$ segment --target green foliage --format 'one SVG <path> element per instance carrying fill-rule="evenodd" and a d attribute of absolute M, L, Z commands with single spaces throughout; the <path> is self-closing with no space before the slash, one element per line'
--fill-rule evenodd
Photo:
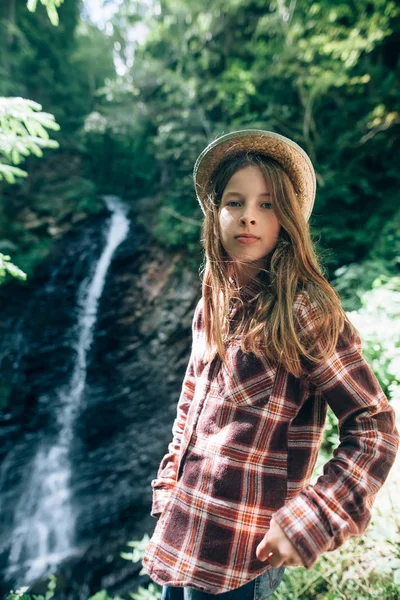
<path fill-rule="evenodd" d="M 21 268 L 26 274 L 26 279 L 28 279 L 33 273 L 38 265 L 50 254 L 53 247 L 53 240 L 45 238 L 38 240 L 33 236 L 27 236 L 25 239 L 26 244 L 30 238 L 34 244 L 30 249 L 28 246 L 24 247 L 22 251 L 20 250 L 15 252 L 13 260 L 20 266 L 16 268 Z"/>
<path fill-rule="evenodd" d="M 145 534 L 141 540 L 129 541 L 127 543 L 128 546 L 132 548 L 132 552 L 121 552 L 120 555 L 121 557 L 134 563 L 135 563 L 141 560 L 145 549 L 150 540 L 148 534 Z M 144 574 L 142 570 L 140 574 Z"/>
<path fill-rule="evenodd" d="M 392 228 L 393 243 L 379 233 L 389 225 L 397 209 L 396 196 L 399 184 L 397 129 L 399 123 L 398 104 L 398 78 L 393 57 L 399 30 L 399 7 L 394 0 L 330 4 L 325 0 L 317 2 L 241 2 L 166 0 L 158 10 L 155 6 L 123 1 L 103 32 L 84 20 L 79 21 L 77 0 L 61 5 L 59 30 L 56 36 L 40 10 L 32 22 L 21 12 L 16 21 L 13 45 L 4 49 L 5 78 L 0 70 L 0 91 L 14 89 L 13 97 L 27 96 L 33 89 L 66 131 L 71 132 L 89 167 L 88 174 L 103 191 L 122 194 L 134 207 L 139 198 L 147 198 L 146 219 L 158 243 L 198 257 L 201 215 L 190 178 L 196 156 L 213 137 L 237 127 L 257 127 L 270 129 L 296 139 L 310 155 L 317 170 L 318 189 L 311 225 L 318 238 L 329 274 L 344 266 L 360 265 L 365 259 L 375 272 L 365 273 L 367 279 L 380 274 L 393 274 L 398 267 L 393 254 L 399 238 L 396 228 Z M 130 37 L 134 27 L 139 27 L 134 45 Z M 116 75 L 113 55 L 119 68 Z"/>
<path fill-rule="evenodd" d="M 21 270 L 21 269 L 11 262 L 11 257 L 0 252 L 0 285 L 6 277 L 7 273 L 13 277 L 22 280 L 26 280 L 26 273 Z"/>
<path fill-rule="evenodd" d="M 304 0 L 294 3 L 272 2 L 268 6 L 258 3 L 197 3 L 175 0 L 164 2 L 160 14 L 145 14 L 143 20 L 148 29 L 146 41 L 135 49 L 135 65 L 118 84 L 122 91 L 130 80 L 136 104 L 143 103 L 157 130 L 154 140 L 155 158 L 161 166 L 161 205 L 196 221 L 201 218 L 191 183 L 191 169 L 198 154 L 213 137 L 236 127 L 259 127 L 274 130 L 294 138 L 308 151 L 316 167 L 318 182 L 318 194 L 311 222 L 325 249 L 332 248 L 333 252 L 326 257 L 330 271 L 344 264 L 357 263 L 371 251 L 370 243 L 395 208 L 399 177 L 396 167 L 398 152 L 394 147 L 396 126 L 399 122 L 394 91 L 396 77 L 390 55 L 398 29 L 399 8 L 396 3 L 376 0 L 367 6 L 363 3 L 330 5 L 324 1 L 310 4 Z M 154 221 L 154 230 L 158 240 L 170 247 L 194 247 L 199 231 L 187 226 L 189 221 L 171 217 L 172 213 L 159 210 L 158 222 Z M 124 36 L 124 23 L 128 11 L 125 6 L 114 20 L 119 28 L 119 39 Z"/>
<path fill-rule="evenodd" d="M 45 112 L 41 112 L 42 106 L 36 102 L 21 98 L 8 98 L 0 97 L 0 153 L 4 155 L 6 159 L 14 164 L 20 164 L 23 157 L 28 156 L 32 153 L 40 158 L 44 155 L 40 147 L 58 148 L 60 144 L 55 140 L 49 139 L 49 135 L 45 128 L 56 130 L 61 129 L 55 121 L 53 115 Z M 0 181 L 5 178 L 9 184 L 15 183 L 15 176 L 27 177 L 27 172 L 9 165 L 0 163 Z"/>
<path fill-rule="evenodd" d="M 150 539 L 147 533 L 139 540 L 128 541 L 127 545 L 132 548 L 132 552 L 121 552 L 120 556 L 125 559 L 134 562 L 132 563 L 142 562 L 144 551 L 150 540 Z M 153 582 L 150 582 L 147 588 L 139 587 L 137 592 L 128 594 L 134 600 L 160 600 L 161 596 L 161 588 Z M 138 575 L 146 575 L 147 573 L 143 566 Z"/>
<path fill-rule="evenodd" d="M 41 4 L 45 6 L 47 13 L 51 22 L 53 26 L 58 26 L 59 22 L 58 13 L 55 7 L 59 7 L 65 0 L 40 0 Z M 38 0 L 27 0 L 27 7 L 29 11 L 34 12 L 36 9 Z"/>
<path fill-rule="evenodd" d="M 6 162 L 0 162 L 0 181 L 5 180 L 9 184 L 14 184 L 17 177 L 27 177 L 27 172 L 13 165 L 20 164 L 23 157 L 28 156 L 32 153 L 39 157 L 43 157 L 42 147 L 53 148 L 59 148 L 58 141 L 50 139 L 46 128 L 58 131 L 60 127 L 52 114 L 41 111 L 42 107 L 39 103 L 19 97 L 0 97 L 0 153 L 5 157 Z M 10 261 L 10 256 L 0 253 L 0 286 L 6 277 L 7 272 L 11 276 L 18 279 L 26 279 L 26 273 Z M 56 7 L 61 5 L 64 0 L 40 0 L 42 4 L 46 6 L 47 13 L 53 25 L 58 25 L 58 15 Z M 36 11 L 37 0 L 28 0 L 27 7 L 32 12 Z"/>
<path fill-rule="evenodd" d="M 275 600 L 285 600 L 289 598 L 293 600 L 347 600 L 352 597 L 358 600 L 390 600 L 400 600 L 400 587 L 396 582 L 395 558 L 391 559 L 391 565 L 386 571 L 376 566 L 377 552 L 374 540 L 370 539 L 365 535 L 361 541 L 349 540 L 341 550 L 333 553 L 324 553 L 309 572 L 304 569 L 292 568 L 287 569 L 281 584 L 271 598 Z"/>
<path fill-rule="evenodd" d="M 385 393 L 390 398 L 400 394 L 400 342 L 398 334 L 400 323 L 400 276 L 391 277 L 385 276 L 380 276 L 373 282 L 372 289 L 366 292 L 361 296 L 362 308 L 358 311 L 349 313 L 349 316 L 359 331 L 363 342 L 363 353 L 378 379 Z"/>
<path fill-rule="evenodd" d="M 129 596 L 134 600 L 160 600 L 162 595 L 161 588 L 154 583 L 150 582 L 147 588 L 143 588 L 143 587 L 139 585 L 138 592 L 134 593 L 129 593 Z"/>
<path fill-rule="evenodd" d="M 107 592 L 106 590 L 100 590 L 102 591 L 98 592 L 89 598 L 88 600 L 124 600 L 124 599 L 118 596 L 111 597 Z"/>
<path fill-rule="evenodd" d="M 29 588 L 24 586 L 16 590 L 15 593 L 12 589 L 6 599 L 7 600 L 49 600 L 54 597 L 54 593 L 56 588 L 56 578 L 54 575 L 50 575 L 48 585 L 48 589 L 45 596 L 41 595 L 35 595 L 26 594 Z"/>
<path fill-rule="evenodd" d="M 186 196 L 187 200 L 186 205 L 183 201 L 181 193 L 171 191 L 163 195 L 153 232 L 155 238 L 158 242 L 171 250 L 185 248 L 192 254 L 199 251 L 199 238 L 201 225 L 202 223 L 200 217 L 194 218 L 191 210 L 190 195 L 188 191 Z"/>
<path fill-rule="evenodd" d="M 87 115 L 84 123 L 78 134 L 80 140 L 87 150 L 91 176 L 104 192 L 118 193 L 132 200 L 132 205 L 140 195 L 149 195 L 155 189 L 158 167 L 152 155 L 152 145 L 148 138 L 150 125 L 143 116 L 143 108 L 134 106 L 126 99 L 121 107 L 110 106 L 101 113 L 95 111 Z M 108 88 L 104 87 L 97 95 L 108 95 Z"/>
<path fill-rule="evenodd" d="M 14 592 L 12 589 L 5 599 L 6 600 L 51 600 L 54 596 L 56 589 L 56 582 L 57 580 L 55 575 L 50 575 L 48 585 L 48 589 L 45 595 L 39 594 L 28 594 L 29 587 L 25 586 L 20 588 Z M 160 600 L 161 596 L 160 588 L 151 582 L 147 588 L 139 587 L 137 593 L 129 593 L 129 596 L 134 600 Z M 125 600 L 119 596 L 110 596 L 106 590 L 101 590 L 88 598 L 88 600 Z"/>

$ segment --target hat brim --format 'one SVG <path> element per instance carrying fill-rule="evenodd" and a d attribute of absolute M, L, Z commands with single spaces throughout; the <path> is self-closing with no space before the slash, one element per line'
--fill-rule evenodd
<path fill-rule="evenodd" d="M 310 217 L 315 199 L 316 187 L 316 180 L 314 168 L 308 155 L 299 145 L 292 140 L 274 132 L 255 129 L 245 129 L 228 133 L 219 137 L 210 143 L 201 153 L 197 159 L 193 171 L 193 177 L 196 194 L 201 207 L 205 215 L 207 208 L 207 188 L 217 167 L 222 160 L 245 150 L 262 154 L 273 158 L 284 168 L 292 182 L 296 194 L 306 220 Z"/>

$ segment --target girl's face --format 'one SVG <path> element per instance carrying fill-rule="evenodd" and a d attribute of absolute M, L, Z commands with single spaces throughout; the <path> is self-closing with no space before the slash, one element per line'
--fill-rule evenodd
<path fill-rule="evenodd" d="M 261 259 L 271 252 L 277 243 L 280 229 L 280 225 L 274 210 L 274 199 L 261 169 L 257 166 L 248 166 L 235 172 L 228 182 L 223 193 L 219 210 L 219 221 L 221 236 L 221 242 L 228 255 L 234 260 L 247 263 Z M 239 237 L 244 234 L 249 234 L 256 237 L 251 238 Z"/>

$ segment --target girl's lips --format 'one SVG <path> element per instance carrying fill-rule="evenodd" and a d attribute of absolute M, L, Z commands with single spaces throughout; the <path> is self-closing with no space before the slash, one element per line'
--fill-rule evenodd
<path fill-rule="evenodd" d="M 256 242 L 259 241 L 259 238 L 249 237 L 238 236 L 236 239 L 241 243 L 244 244 L 251 244 Z"/>

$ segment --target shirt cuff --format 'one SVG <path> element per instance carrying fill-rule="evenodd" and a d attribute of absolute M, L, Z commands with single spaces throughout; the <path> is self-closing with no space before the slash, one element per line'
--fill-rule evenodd
<path fill-rule="evenodd" d="M 301 493 L 289 500 L 289 501 L 276 512 L 272 515 L 272 519 L 280 526 L 301 557 L 305 567 L 308 571 L 313 567 L 320 555 L 331 547 L 332 539 L 323 526 L 323 521 L 315 511 L 317 507 L 307 500 L 306 496 Z"/>

